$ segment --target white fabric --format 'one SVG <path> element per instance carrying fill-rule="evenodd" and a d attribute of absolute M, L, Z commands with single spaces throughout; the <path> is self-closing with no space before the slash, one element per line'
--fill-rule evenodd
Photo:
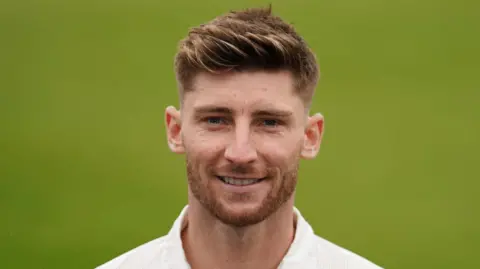
<path fill-rule="evenodd" d="M 312 228 L 300 213 L 298 209 L 294 207 L 294 211 L 297 217 L 297 226 L 294 240 L 290 248 L 279 267 L 279 269 L 380 269 L 382 268 L 357 255 L 326 240 L 315 235 Z M 170 232 L 166 235 L 142 245 L 121 255 L 114 259 L 96 268 L 97 269 L 191 269 L 186 260 L 182 246 L 181 235 L 181 230 L 186 224 L 184 220 L 188 206 L 186 206 L 181 212 L 180 216 L 176 219 Z"/>

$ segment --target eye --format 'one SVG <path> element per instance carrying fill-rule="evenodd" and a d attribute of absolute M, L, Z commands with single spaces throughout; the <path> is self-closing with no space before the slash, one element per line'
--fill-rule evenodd
<path fill-rule="evenodd" d="M 267 120 L 263 120 L 263 124 L 268 127 L 274 127 L 278 125 L 279 124 L 277 120 L 271 119 L 265 119 Z"/>
<path fill-rule="evenodd" d="M 225 121 L 223 118 L 219 117 L 209 117 L 204 120 L 209 124 L 216 125 L 218 125 L 226 122 Z"/>

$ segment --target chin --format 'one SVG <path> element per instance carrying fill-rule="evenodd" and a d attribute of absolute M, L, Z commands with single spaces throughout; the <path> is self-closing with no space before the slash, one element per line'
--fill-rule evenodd
<path fill-rule="evenodd" d="M 255 203 L 251 202 L 247 203 L 221 203 L 220 201 L 218 209 L 214 213 L 219 220 L 228 225 L 239 227 L 243 227 L 257 224 L 261 222 L 267 218 L 272 213 L 264 204 L 260 203 Z"/>

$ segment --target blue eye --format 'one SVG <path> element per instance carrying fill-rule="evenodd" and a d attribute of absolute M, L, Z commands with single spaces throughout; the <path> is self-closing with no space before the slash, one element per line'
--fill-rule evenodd
<path fill-rule="evenodd" d="M 279 124 L 278 123 L 276 120 L 268 119 L 263 121 L 264 125 L 272 127 L 274 127 Z"/>
<path fill-rule="evenodd" d="M 210 117 L 206 119 L 207 123 L 217 125 L 215 124 L 220 124 L 224 122 L 222 119 L 223 118 L 217 117 Z"/>

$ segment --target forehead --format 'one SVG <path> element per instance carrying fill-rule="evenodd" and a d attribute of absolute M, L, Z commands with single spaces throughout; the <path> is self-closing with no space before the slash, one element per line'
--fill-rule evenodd
<path fill-rule="evenodd" d="M 273 108 L 286 110 L 290 110 L 291 112 L 302 111 L 304 107 L 302 100 L 294 90 L 294 82 L 293 77 L 290 72 L 284 71 L 271 72 L 257 71 L 252 71 L 248 72 L 240 72 L 220 74 L 215 74 L 201 73 L 196 76 L 193 82 L 193 90 L 187 93 L 184 97 L 184 106 L 183 110 L 193 110 L 199 107 L 216 105 L 227 106 L 233 110 L 249 111 L 249 109 L 268 108 Z"/>

